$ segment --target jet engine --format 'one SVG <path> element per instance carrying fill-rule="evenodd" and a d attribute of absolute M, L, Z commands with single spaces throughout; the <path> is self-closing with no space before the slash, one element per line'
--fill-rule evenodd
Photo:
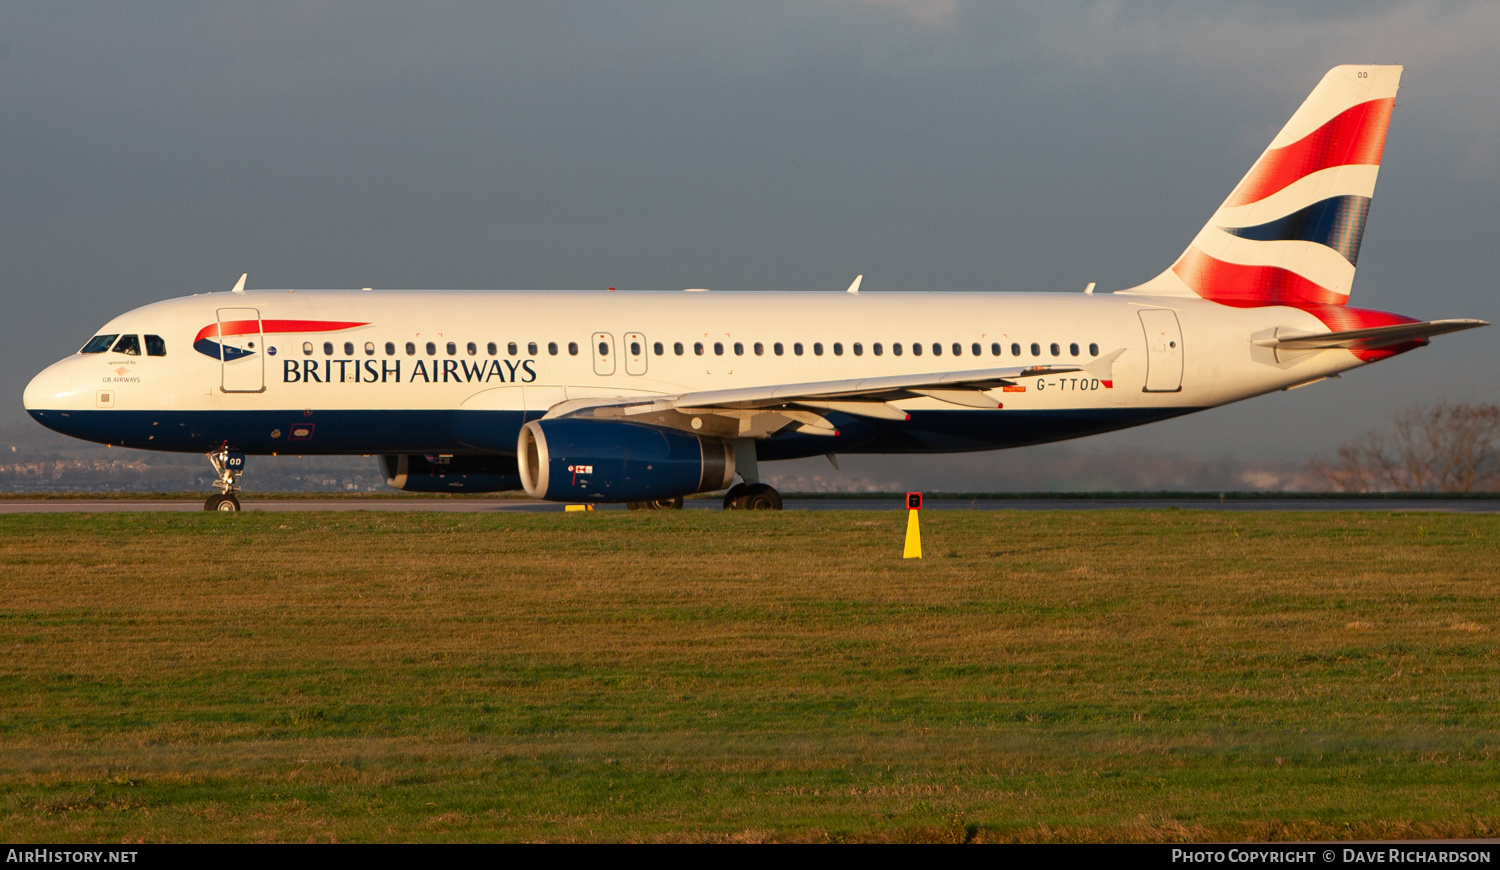
<path fill-rule="evenodd" d="M 554 419 L 528 422 L 520 430 L 517 452 L 522 484 L 530 497 L 555 501 L 644 502 L 721 489 L 731 486 L 735 471 L 733 446 L 726 440 L 610 420 Z"/>
<path fill-rule="evenodd" d="M 380 460 L 389 486 L 399 490 L 417 492 L 492 492 L 522 489 L 516 457 L 491 455 L 381 455 Z"/>

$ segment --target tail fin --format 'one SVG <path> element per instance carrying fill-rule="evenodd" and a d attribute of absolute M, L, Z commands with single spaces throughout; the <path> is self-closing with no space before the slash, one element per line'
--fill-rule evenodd
<path fill-rule="evenodd" d="M 1120 293 L 1147 295 L 1198 296 L 1235 307 L 1347 303 L 1402 67 L 1347 65 L 1329 71 L 1171 268 L 1145 284 Z"/>

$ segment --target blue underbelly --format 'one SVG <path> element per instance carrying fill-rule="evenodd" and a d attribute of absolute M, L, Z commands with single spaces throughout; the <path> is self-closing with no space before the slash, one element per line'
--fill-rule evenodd
<path fill-rule="evenodd" d="M 30 410 L 32 417 L 49 428 L 75 438 L 117 446 L 173 452 L 205 452 L 224 443 L 247 454 L 337 455 L 394 453 L 513 453 L 520 425 L 543 414 L 539 411 L 380 410 L 153 411 L 95 410 L 65 412 Z M 836 414 L 828 415 L 841 434 L 830 437 L 790 433 L 757 442 L 757 455 L 769 461 L 835 453 L 939 453 L 990 450 L 1058 441 L 1131 427 L 1201 410 L 1195 407 L 1012 411 L 968 410 L 914 411 L 909 421 L 887 421 Z"/>

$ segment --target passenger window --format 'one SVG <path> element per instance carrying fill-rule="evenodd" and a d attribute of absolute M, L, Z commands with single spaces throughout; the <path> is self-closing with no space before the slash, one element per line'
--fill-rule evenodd
<path fill-rule="evenodd" d="M 396 353 L 396 346 L 394 342 L 386 342 L 384 350 L 387 356 L 394 356 Z"/>
<path fill-rule="evenodd" d="M 571 356 L 576 356 L 579 351 L 579 345 L 575 342 L 568 342 L 568 351 Z"/>
<path fill-rule="evenodd" d="M 823 345 L 819 342 L 815 342 L 813 345 L 813 351 L 815 355 L 821 356 L 823 353 Z"/>
<path fill-rule="evenodd" d="M 722 356 L 724 352 L 724 350 L 722 342 L 715 342 L 713 346 L 714 351 L 715 355 Z"/>
<path fill-rule="evenodd" d="M 355 348 L 353 342 L 345 342 L 343 347 L 345 356 L 353 356 L 355 352 Z"/>
<path fill-rule="evenodd" d="M 977 356 L 982 356 L 982 349 L 980 344 L 976 342 L 971 345 L 971 349 L 972 355 Z"/>
<path fill-rule="evenodd" d="M 92 337 L 79 352 L 85 354 L 105 353 L 111 346 L 119 334 L 102 334 Z"/>
<path fill-rule="evenodd" d="M 476 343 L 472 342 L 468 342 L 466 345 L 466 351 L 468 355 L 473 356 L 477 354 L 477 347 Z"/>
<path fill-rule="evenodd" d="M 559 352 L 558 344 L 555 342 L 549 342 L 547 345 L 549 355 L 556 356 Z"/>
<path fill-rule="evenodd" d="M 528 355 L 533 356 L 537 355 L 538 351 L 538 346 L 536 342 L 528 342 L 527 347 L 527 351 Z"/>
<path fill-rule="evenodd" d="M 695 342 L 693 345 L 693 350 L 695 355 L 702 356 L 704 353 L 704 345 L 700 342 Z"/>
<path fill-rule="evenodd" d="M 1020 343 L 1012 343 L 1011 348 L 1011 354 L 1014 356 L 1020 356 L 1022 352 Z"/>
<path fill-rule="evenodd" d="M 1060 355 L 1061 351 L 1059 343 L 1051 343 L 1050 348 L 1051 355 L 1055 357 Z"/>
<path fill-rule="evenodd" d="M 893 355 L 897 356 L 901 356 L 903 352 L 902 344 L 898 342 L 893 344 L 892 349 Z"/>
<path fill-rule="evenodd" d="M 855 342 L 852 346 L 852 351 L 855 356 L 862 356 L 863 352 L 863 346 L 860 342 Z"/>
<path fill-rule="evenodd" d="M 323 351 L 326 356 L 332 356 L 334 353 L 334 344 L 331 342 L 324 342 Z"/>
<path fill-rule="evenodd" d="M 674 355 L 681 356 L 685 353 L 684 345 L 680 342 L 674 342 L 673 347 Z"/>
<path fill-rule="evenodd" d="M 991 350 L 992 356 L 999 357 L 1002 353 L 1002 349 L 1000 343 L 991 343 Z"/>
<path fill-rule="evenodd" d="M 1075 357 L 1079 355 L 1079 345 L 1076 343 L 1071 343 L 1069 346 L 1070 355 Z"/>
<path fill-rule="evenodd" d="M 941 356 L 942 352 L 942 344 L 934 342 L 932 346 L 933 354 L 935 356 Z"/>
<path fill-rule="evenodd" d="M 598 352 L 601 357 L 608 356 L 610 348 L 608 342 L 604 341 L 600 341 L 598 345 Z"/>
<path fill-rule="evenodd" d="M 497 355 L 498 348 L 495 342 L 488 342 L 486 346 L 487 355 L 492 356 Z"/>
<path fill-rule="evenodd" d="M 364 348 L 366 355 L 374 355 L 376 352 L 376 345 L 372 342 L 366 342 Z"/>
<path fill-rule="evenodd" d="M 138 356 L 141 352 L 139 338 L 135 335 L 122 335 L 112 348 L 113 352 L 127 355 Z"/>
<path fill-rule="evenodd" d="M 452 356 L 456 354 L 457 350 L 456 343 L 451 341 L 446 343 L 446 347 L 445 348 L 447 355 Z"/>
<path fill-rule="evenodd" d="M 760 342 L 755 342 L 753 346 L 753 351 L 756 356 L 762 356 L 764 353 L 764 345 Z"/>
<path fill-rule="evenodd" d="M 794 355 L 800 356 L 803 355 L 803 345 L 799 342 L 793 343 L 793 349 Z"/>
<path fill-rule="evenodd" d="M 740 342 L 734 342 L 733 349 L 736 356 L 742 356 L 744 351 L 743 344 Z"/>
<path fill-rule="evenodd" d="M 1032 356 L 1041 356 L 1041 346 L 1037 343 L 1032 343 L 1030 346 Z"/>
<path fill-rule="evenodd" d="M 408 356 L 416 354 L 416 347 L 415 343 L 411 342 L 405 342 L 405 351 Z"/>
<path fill-rule="evenodd" d="M 923 351 L 922 345 L 919 343 L 914 343 L 912 347 L 912 352 L 914 356 L 920 356 Z"/>
<path fill-rule="evenodd" d="M 1099 353 L 1098 346 L 1096 343 L 1090 343 L 1089 348 L 1089 354 L 1096 357 Z"/>
<path fill-rule="evenodd" d="M 437 352 L 436 344 L 432 342 L 427 342 L 424 349 L 429 356 L 435 356 Z"/>
<path fill-rule="evenodd" d="M 630 354 L 633 356 L 640 356 L 642 352 L 640 343 L 637 341 L 632 341 L 630 344 Z"/>
<path fill-rule="evenodd" d="M 835 356 L 841 356 L 843 352 L 843 348 L 842 343 L 836 342 L 833 345 L 833 351 Z"/>
<path fill-rule="evenodd" d="M 145 343 L 148 356 L 166 356 L 166 349 L 164 340 L 158 335 L 145 335 Z"/>
<path fill-rule="evenodd" d="M 875 356 L 879 356 L 883 355 L 883 347 L 882 343 L 877 342 L 872 345 L 872 351 Z"/>
<path fill-rule="evenodd" d="M 952 344 L 952 354 L 955 356 L 961 356 L 962 352 L 961 344 L 956 342 Z"/>
<path fill-rule="evenodd" d="M 664 345 L 660 342 L 655 342 L 653 346 L 653 351 L 655 356 L 660 357 L 664 355 Z"/>
<path fill-rule="evenodd" d="M 782 356 L 784 352 L 784 348 L 783 343 L 777 342 L 773 344 L 773 353 L 778 356 Z"/>
<path fill-rule="evenodd" d="M 507 345 L 507 354 L 510 356 L 514 356 L 518 355 L 518 347 L 516 342 L 509 342 Z"/>

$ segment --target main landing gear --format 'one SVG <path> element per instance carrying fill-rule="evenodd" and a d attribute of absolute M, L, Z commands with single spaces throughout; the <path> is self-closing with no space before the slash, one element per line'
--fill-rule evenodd
<path fill-rule="evenodd" d="M 684 505 L 684 497 L 679 496 L 674 498 L 669 498 L 638 502 L 627 502 L 628 510 L 682 510 Z"/>
<path fill-rule="evenodd" d="M 242 510 L 241 505 L 235 494 L 242 489 L 237 482 L 245 467 L 245 456 L 241 453 L 231 450 L 226 443 L 215 451 L 205 454 L 218 476 L 213 485 L 220 493 L 209 496 L 205 502 L 204 511 L 238 512 Z"/>
<path fill-rule="evenodd" d="M 780 493 L 769 485 L 762 483 L 740 483 L 729 489 L 724 496 L 724 510 L 782 510 L 783 502 Z"/>

